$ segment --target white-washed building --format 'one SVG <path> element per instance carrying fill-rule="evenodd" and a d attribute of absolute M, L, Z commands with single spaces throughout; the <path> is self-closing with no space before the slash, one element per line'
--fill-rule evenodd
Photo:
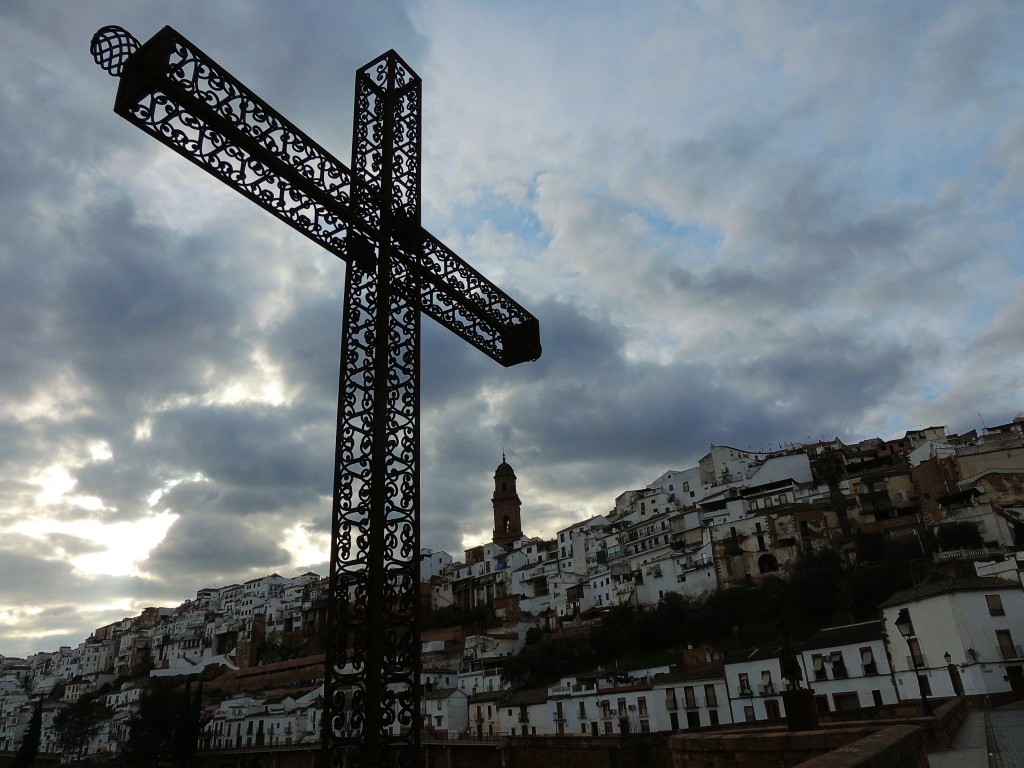
<path fill-rule="evenodd" d="M 990 577 L 970 577 L 929 583 L 895 594 L 881 605 L 900 700 L 912 700 L 924 695 L 951 696 L 959 693 L 993 703 L 1024 696 L 1024 592 L 1018 582 Z M 895 624 L 904 610 L 912 623 L 913 634 L 905 639 Z"/>
<path fill-rule="evenodd" d="M 877 620 L 823 629 L 798 646 L 805 684 L 813 690 L 819 711 L 847 711 L 896 703 L 898 699 L 886 648 L 883 622 Z"/>
<path fill-rule="evenodd" d="M 457 688 L 431 688 L 424 691 L 421 702 L 422 719 L 427 736 L 446 739 L 454 739 L 467 733 L 469 725 L 469 697 L 465 692 Z"/>

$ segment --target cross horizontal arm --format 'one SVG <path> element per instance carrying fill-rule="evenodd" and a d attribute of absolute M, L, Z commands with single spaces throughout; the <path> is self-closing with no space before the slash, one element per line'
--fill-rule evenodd
<path fill-rule="evenodd" d="M 172 28 L 167 26 L 131 55 L 123 69 L 114 111 L 343 260 L 357 260 L 365 270 L 373 270 L 374 248 L 349 248 L 349 229 L 368 245 L 379 242 L 380 234 L 352 207 L 352 172 Z M 511 298 L 422 228 L 411 225 L 394 244 L 403 260 L 395 288 L 429 316 L 506 367 L 537 358 L 541 352 L 538 321 Z M 367 189 L 358 189 L 359 195 L 373 194 Z"/>

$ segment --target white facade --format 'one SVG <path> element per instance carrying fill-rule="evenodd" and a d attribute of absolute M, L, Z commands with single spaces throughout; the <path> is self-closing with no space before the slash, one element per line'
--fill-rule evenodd
<path fill-rule="evenodd" d="M 960 686 L 965 696 L 1024 696 L 1024 592 L 1016 583 L 996 578 L 976 577 L 924 585 L 895 595 L 881 606 L 900 698 L 906 700 L 920 698 L 923 685 L 925 695 L 952 696 Z M 904 608 L 908 611 L 915 634 L 906 640 L 897 629 L 895 622 Z"/>
<path fill-rule="evenodd" d="M 469 707 L 467 693 L 457 688 L 441 688 L 424 692 L 421 704 L 422 719 L 428 733 L 451 739 L 455 739 L 466 733 L 469 726 Z"/>
<path fill-rule="evenodd" d="M 844 711 L 893 704 L 898 701 L 888 657 L 882 623 L 877 620 L 858 624 L 830 628 L 820 631 L 800 646 L 800 660 L 805 681 L 814 692 L 820 711 Z"/>

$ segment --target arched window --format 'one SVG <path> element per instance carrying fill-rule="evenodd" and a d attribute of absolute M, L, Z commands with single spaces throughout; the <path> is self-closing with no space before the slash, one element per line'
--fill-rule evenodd
<path fill-rule="evenodd" d="M 770 554 L 763 554 L 758 560 L 759 571 L 763 574 L 777 571 L 779 567 L 776 558 Z"/>
<path fill-rule="evenodd" d="M 505 534 L 510 533 L 511 529 L 511 522 L 509 516 L 505 515 L 503 519 L 502 524 L 502 529 Z"/>

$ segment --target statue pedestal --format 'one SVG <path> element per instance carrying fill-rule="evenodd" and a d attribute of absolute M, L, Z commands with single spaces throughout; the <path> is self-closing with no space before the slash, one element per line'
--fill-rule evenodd
<path fill-rule="evenodd" d="M 798 689 L 794 690 L 783 690 L 781 694 L 785 709 L 787 723 L 789 731 L 799 731 L 816 730 L 819 726 L 817 712 L 813 692 L 808 689 Z"/>

